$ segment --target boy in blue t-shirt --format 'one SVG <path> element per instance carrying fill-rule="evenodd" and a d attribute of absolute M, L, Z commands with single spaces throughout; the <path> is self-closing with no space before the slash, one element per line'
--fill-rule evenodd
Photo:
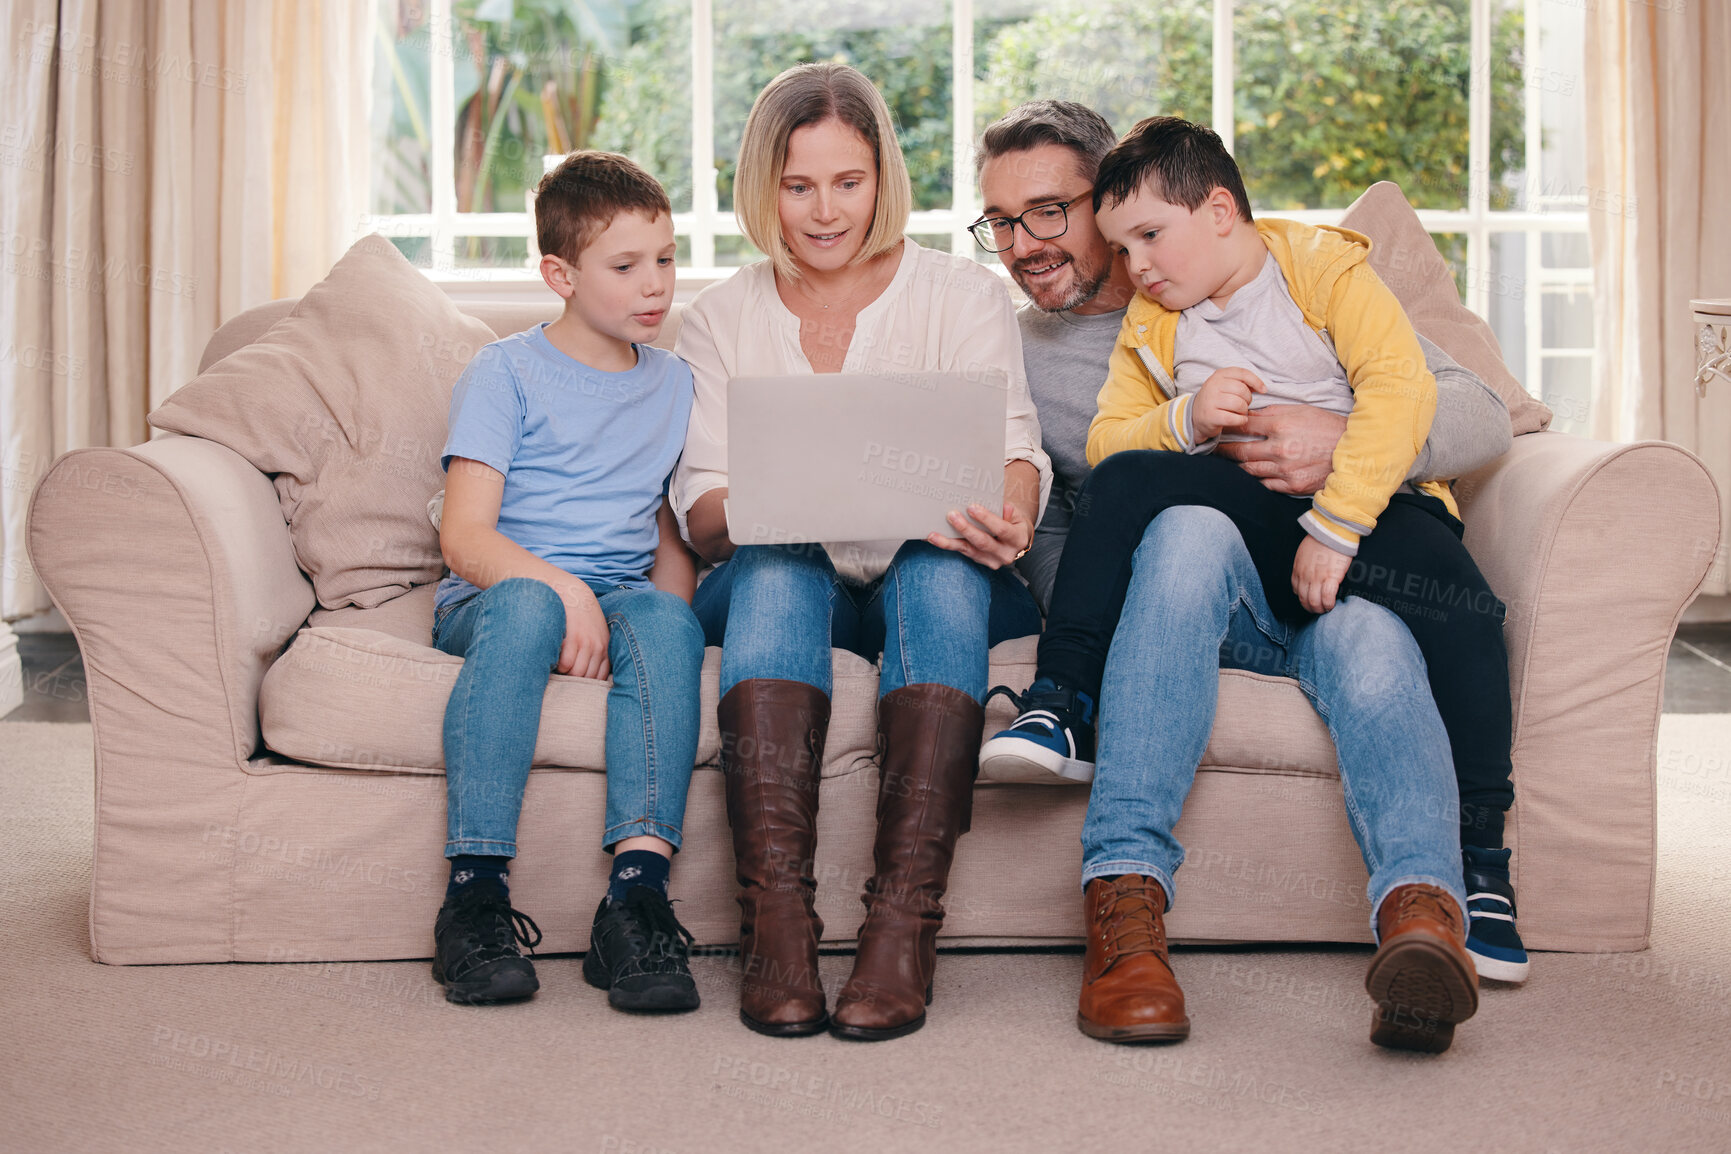
<path fill-rule="evenodd" d="M 698 737 L 703 634 L 689 606 L 696 575 L 663 495 L 685 438 L 693 391 L 689 367 L 672 353 L 651 347 L 672 301 L 675 249 L 668 197 L 656 181 L 623 155 L 575 152 L 539 184 L 536 217 L 543 279 L 565 302 L 561 317 L 481 348 L 454 387 L 443 462 L 448 474 L 439 539 L 450 572 L 437 589 L 433 644 L 466 660 L 444 714 L 450 884 L 436 921 L 433 972 L 451 1002 L 488 1003 L 527 997 L 539 987 L 532 964 L 517 949 L 540 942 L 539 927 L 509 903 L 508 872 L 550 672 L 614 681 L 607 700 L 605 848 L 614 855 L 611 883 L 596 915 L 582 973 L 621 1010 L 691 1010 L 700 1002 L 688 966 L 689 937 L 666 898 L 670 859 L 677 849 Z"/>

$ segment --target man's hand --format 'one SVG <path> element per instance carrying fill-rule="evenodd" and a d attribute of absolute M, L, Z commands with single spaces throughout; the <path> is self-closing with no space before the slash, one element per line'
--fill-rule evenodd
<path fill-rule="evenodd" d="M 1215 371 L 1197 391 L 1190 413 L 1192 429 L 1198 443 L 1215 438 L 1224 430 L 1241 428 L 1249 418 L 1252 394 L 1266 393 L 1267 385 L 1248 368 L 1228 367 Z"/>
<path fill-rule="evenodd" d="M 1292 495 L 1312 495 L 1321 490 L 1332 470 L 1332 453 L 1346 427 L 1346 417 L 1314 406 L 1301 404 L 1280 404 L 1253 411 L 1238 432 L 1264 438 L 1256 441 L 1234 441 L 1221 444 L 1215 451 L 1233 460 L 1272 491 Z"/>
<path fill-rule="evenodd" d="M 566 613 L 567 627 L 556 668 L 557 673 L 605 681 L 610 675 L 609 646 L 611 632 L 593 591 L 581 584 L 560 590 Z"/>
<path fill-rule="evenodd" d="M 1335 607 L 1338 588 L 1350 568 L 1352 558 L 1330 548 L 1308 534 L 1298 548 L 1292 575 L 1292 586 L 1305 610 L 1317 614 L 1325 613 Z"/>
<path fill-rule="evenodd" d="M 1216 451 L 1241 464 L 1245 471 L 1258 478 L 1272 491 L 1294 495 L 1313 495 L 1324 486 L 1332 470 L 1332 453 L 1346 427 L 1346 417 L 1311 405 L 1285 404 L 1270 406 L 1250 414 L 1240 432 L 1265 438 L 1257 441 L 1235 441 L 1220 445 Z"/>
<path fill-rule="evenodd" d="M 1019 554 L 1032 544 L 1034 527 L 1027 517 L 1015 504 L 1006 502 L 1001 518 L 980 504 L 972 504 L 967 507 L 967 516 L 952 510 L 948 516 L 950 523 L 963 534 L 960 538 L 950 538 L 934 532 L 927 537 L 928 542 L 947 551 L 958 552 L 992 570 L 1009 566 Z"/>

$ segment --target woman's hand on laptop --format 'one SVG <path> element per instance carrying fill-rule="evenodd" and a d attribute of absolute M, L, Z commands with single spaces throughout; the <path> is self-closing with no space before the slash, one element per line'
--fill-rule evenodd
<path fill-rule="evenodd" d="M 927 537 L 928 542 L 942 549 L 960 553 L 993 570 L 1010 565 L 1030 547 L 1034 536 L 1034 527 L 1027 515 L 1012 502 L 1005 502 L 1002 517 L 977 504 L 968 505 L 965 517 L 962 512 L 951 510 L 947 519 L 963 535 L 956 539 L 933 533 Z"/>
<path fill-rule="evenodd" d="M 968 505 L 966 516 L 953 509 L 948 516 L 950 523 L 963 535 L 958 539 L 935 533 L 928 535 L 927 541 L 942 549 L 960 553 L 994 571 L 1009 565 L 1026 553 L 1032 544 L 1039 506 L 1040 476 L 1034 465 L 1026 460 L 1018 459 L 1006 463 L 1004 483 L 1005 502 L 1002 517 L 978 504 Z"/>

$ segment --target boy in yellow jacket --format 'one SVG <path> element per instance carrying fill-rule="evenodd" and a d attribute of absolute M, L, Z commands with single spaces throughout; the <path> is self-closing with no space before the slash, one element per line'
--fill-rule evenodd
<path fill-rule="evenodd" d="M 1139 123 L 1102 162 L 1094 192 L 1097 221 L 1139 290 L 1126 315 L 1088 436 L 1087 457 L 1097 467 L 1082 493 L 1055 582 L 1034 685 L 1017 700 L 1023 715 L 982 750 L 982 760 L 1030 763 L 1075 780 L 1092 780 L 1093 708 L 1131 574 L 1131 559 L 1154 517 L 1171 506 L 1206 505 L 1232 518 L 1257 569 L 1270 610 L 1287 625 L 1300 626 L 1350 594 L 1384 604 L 1407 624 L 1422 652 L 1456 763 L 1473 966 L 1486 978 L 1523 981 L 1528 963 L 1517 933 L 1502 825 L 1513 794 L 1509 780 L 1510 702 L 1502 627 L 1504 611 L 1460 541 L 1461 524 L 1446 482 L 1405 483 L 1435 412 L 1436 392 L 1415 332 L 1394 296 L 1368 266 L 1369 239 L 1348 230 L 1253 218 L 1237 166 L 1212 130 L 1176 118 L 1159 116 Z M 1281 494 L 1210 451 L 1247 422 L 1249 412 L 1276 404 L 1314 404 L 1347 417 L 1329 476 L 1314 497 Z"/>

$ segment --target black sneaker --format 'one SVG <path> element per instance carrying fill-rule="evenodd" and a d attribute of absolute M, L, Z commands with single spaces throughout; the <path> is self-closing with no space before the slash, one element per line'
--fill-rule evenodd
<path fill-rule="evenodd" d="M 1466 947 L 1481 978 L 1518 984 L 1528 980 L 1529 959 L 1515 924 L 1516 908 L 1508 864 L 1511 851 L 1506 848 L 1493 850 L 1463 845 L 1464 878 L 1468 897 L 1469 926 Z"/>
<path fill-rule="evenodd" d="M 983 745 L 979 767 L 997 781 L 1037 781 L 1049 774 L 1080 783 L 1092 782 L 1095 770 L 1094 702 L 1087 693 L 1057 686 L 1050 679 L 1040 678 L 1020 696 L 1005 686 L 993 687 L 986 700 L 1001 694 L 1010 698 L 1020 712 L 1010 728 L 999 732 Z"/>
<path fill-rule="evenodd" d="M 481 1004 L 516 1000 L 528 997 L 539 988 L 532 963 L 517 950 L 518 942 L 530 949 L 539 944 L 543 935 L 532 919 L 512 907 L 504 887 L 476 881 L 445 900 L 435 921 L 435 955 L 432 965 L 433 979 L 445 985 L 447 1001 L 462 1004 Z"/>
<path fill-rule="evenodd" d="M 620 1010 L 658 1012 L 697 1010 L 700 998 L 689 969 L 689 952 L 694 937 L 677 921 L 668 898 L 655 888 L 638 884 L 628 890 L 624 902 L 602 899 L 593 923 L 591 944 L 583 962 L 583 976 L 591 986 L 609 991 L 609 1003 Z"/>

